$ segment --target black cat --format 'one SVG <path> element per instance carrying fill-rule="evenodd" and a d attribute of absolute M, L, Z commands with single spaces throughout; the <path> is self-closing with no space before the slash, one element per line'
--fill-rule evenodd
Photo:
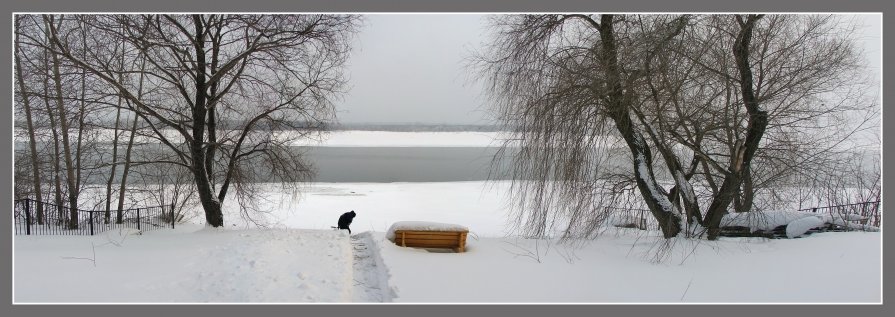
<path fill-rule="evenodd" d="M 346 229 L 350 232 L 348 233 L 351 234 L 351 231 L 349 227 L 353 220 L 353 219 L 356 215 L 356 213 L 352 210 L 341 215 L 338 220 L 338 229 Z"/>

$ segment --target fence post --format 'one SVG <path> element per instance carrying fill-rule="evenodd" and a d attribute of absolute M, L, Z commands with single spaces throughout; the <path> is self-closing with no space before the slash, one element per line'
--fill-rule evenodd
<path fill-rule="evenodd" d="M 175 213 L 175 205 L 173 202 L 171 205 L 171 221 L 172 229 L 176 228 L 175 227 L 175 220 L 176 222 Z"/>
<path fill-rule="evenodd" d="M 140 230 L 141 230 L 140 225 L 141 220 L 140 213 L 140 208 L 138 208 L 136 209 L 137 215 L 137 229 Z"/>
<path fill-rule="evenodd" d="M 24 200 L 25 206 L 24 210 L 25 208 L 26 235 L 30 235 L 31 218 L 30 215 L 30 199 L 26 199 Z"/>
<path fill-rule="evenodd" d="M 89 220 L 90 234 L 93 235 L 94 235 L 94 220 L 93 216 L 94 212 L 93 211 L 89 211 Z"/>

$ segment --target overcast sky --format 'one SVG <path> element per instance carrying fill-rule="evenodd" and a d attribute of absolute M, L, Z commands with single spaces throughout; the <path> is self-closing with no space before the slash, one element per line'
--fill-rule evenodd
<path fill-rule="evenodd" d="M 470 82 L 462 62 L 474 47 L 480 47 L 486 39 L 486 15 L 466 14 L 367 14 L 365 18 L 365 24 L 357 37 L 348 68 L 350 93 L 337 106 L 339 120 L 344 123 L 368 122 L 474 124 L 488 124 L 490 119 L 484 100 L 484 93 L 481 87 Z M 862 37 L 871 69 L 879 73 L 881 69 L 881 14 L 859 16 L 866 26 Z"/>
<path fill-rule="evenodd" d="M 349 60 L 350 92 L 338 109 L 340 122 L 407 122 L 464 124 L 487 123 L 485 113 L 479 109 L 481 89 L 474 87 L 468 82 L 464 72 L 463 61 L 473 46 L 480 45 L 484 37 L 484 15 L 454 14 L 392 14 L 388 15 L 365 15 L 365 24 L 355 43 L 356 48 Z"/>

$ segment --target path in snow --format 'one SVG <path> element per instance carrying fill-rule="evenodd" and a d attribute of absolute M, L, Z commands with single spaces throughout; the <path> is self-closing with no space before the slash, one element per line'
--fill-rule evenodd
<path fill-rule="evenodd" d="M 353 281 L 354 285 L 353 302 L 390 302 L 394 295 L 393 291 L 388 285 L 388 274 L 380 256 L 369 232 L 366 232 L 351 236 L 350 240 L 353 250 Z"/>

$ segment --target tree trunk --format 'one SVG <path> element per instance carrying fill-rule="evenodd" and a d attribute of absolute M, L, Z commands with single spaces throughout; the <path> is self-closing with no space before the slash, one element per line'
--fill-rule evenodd
<path fill-rule="evenodd" d="M 117 155 L 119 135 L 119 129 L 121 109 L 121 99 L 120 96 L 118 102 L 119 106 L 116 112 L 116 117 L 113 131 L 112 154 L 112 159 L 110 173 L 106 187 L 106 198 L 104 218 L 104 223 L 108 224 L 111 219 L 111 207 L 112 185 L 113 184 L 117 167 Z"/>
<path fill-rule="evenodd" d="M 49 76 L 50 69 L 49 62 L 49 53 L 46 49 L 44 52 L 43 67 L 44 65 L 43 74 L 45 75 L 43 79 L 43 97 L 50 123 L 50 128 L 53 138 L 53 167 L 54 193 L 54 200 L 57 210 L 57 225 L 62 225 L 65 218 L 64 214 L 61 181 L 61 164 L 59 159 L 60 155 L 58 130 L 50 99 Z"/>
<path fill-rule="evenodd" d="M 206 60 L 204 27 L 201 15 L 193 15 L 196 36 L 194 44 L 196 53 L 195 92 L 194 108 L 192 112 L 193 128 L 192 140 L 190 145 L 191 159 L 191 169 L 195 179 L 200 200 L 205 211 L 207 225 L 214 227 L 223 227 L 223 218 L 221 206 L 222 202 L 215 196 L 206 167 L 206 156 L 204 136 L 206 125 L 206 118 L 208 110 L 206 106 L 207 100 L 206 95 L 208 88 L 206 74 Z"/>
<path fill-rule="evenodd" d="M 130 131 L 129 140 L 125 152 L 124 164 L 121 181 L 119 189 L 118 205 L 116 217 L 116 223 L 120 224 L 122 221 L 122 212 L 124 208 L 124 201 L 126 190 L 127 179 L 129 174 L 131 159 L 131 155 L 140 116 L 135 112 L 132 119 L 133 121 Z M 144 57 L 141 62 L 141 71 L 139 79 L 137 92 L 138 98 L 142 98 L 144 79 L 144 74 L 142 71 L 145 70 L 145 66 L 146 62 Z"/>
<path fill-rule="evenodd" d="M 217 122 L 215 106 L 211 104 L 208 108 L 207 132 L 208 130 L 208 143 L 205 160 L 206 170 L 212 184 L 212 191 L 217 190 L 214 186 L 215 180 L 213 163 L 218 142 L 216 131 L 216 126 Z M 209 66 L 209 73 L 213 74 L 218 71 L 219 61 L 221 29 L 219 27 L 211 37 L 211 62 Z M 210 84 L 208 98 L 216 98 L 219 82 L 215 82 Z M 223 197 L 219 195 L 218 199 L 222 201 Z"/>
<path fill-rule="evenodd" d="M 623 137 L 631 151 L 634 162 L 634 173 L 638 188 L 652 214 L 657 220 L 665 238 L 675 237 L 681 230 L 680 218 L 675 212 L 672 204 L 668 199 L 667 194 L 656 182 L 652 167 L 652 154 L 641 133 L 636 130 L 630 117 L 630 98 L 626 98 L 622 85 L 622 80 L 618 64 L 618 60 L 613 23 L 613 15 L 603 14 L 601 18 L 600 29 L 600 36 L 602 47 L 602 62 L 606 67 L 606 82 L 610 85 L 609 90 L 607 108 L 610 118 L 614 121 L 617 129 Z"/>
<path fill-rule="evenodd" d="M 750 212 L 753 204 L 755 189 L 753 185 L 751 170 L 751 166 L 744 170 L 742 182 L 740 192 L 740 194 L 737 198 L 737 203 L 736 208 L 737 212 Z"/>
<path fill-rule="evenodd" d="M 139 117 L 135 115 L 133 120 L 128 143 L 125 152 L 124 164 L 119 190 L 118 205 L 116 213 L 116 223 L 121 224 L 122 221 L 126 189 L 127 180 L 129 173 L 132 149 L 135 137 L 137 125 L 138 125 Z"/>
<path fill-rule="evenodd" d="M 16 78 L 18 80 L 19 88 L 23 101 L 23 107 L 25 112 L 29 139 L 29 148 L 31 156 L 31 160 L 34 191 L 35 191 L 36 207 L 37 212 L 36 215 L 38 224 L 44 225 L 44 212 L 41 197 L 42 193 L 40 171 L 40 163 L 39 155 L 36 148 L 36 139 L 32 117 L 30 101 L 24 80 L 24 76 L 22 72 L 21 61 L 23 54 L 19 54 L 19 35 L 16 31 L 15 40 L 16 52 L 17 54 L 15 58 Z"/>
<path fill-rule="evenodd" d="M 116 116 L 114 128 L 113 130 L 112 155 L 111 169 L 106 189 L 106 202 L 104 218 L 104 223 L 108 224 L 111 220 L 111 205 L 112 187 L 117 169 L 118 157 L 117 158 L 119 135 L 119 130 L 123 97 L 119 94 L 117 102 Z M 119 66 L 123 72 L 124 66 L 124 55 L 122 52 L 119 61 Z M 119 75 L 119 81 L 123 80 L 123 75 Z"/>
<path fill-rule="evenodd" d="M 66 181 L 68 188 L 68 206 L 70 210 L 69 229 L 78 229 L 78 214 L 77 210 L 78 202 L 77 186 L 75 178 L 75 166 L 72 157 L 72 150 L 70 145 L 68 131 L 69 127 L 64 107 L 64 101 L 62 91 L 62 82 L 58 58 L 55 53 L 51 53 L 53 65 L 53 77 L 55 89 L 56 106 L 59 115 L 60 123 L 59 127 L 62 138 L 62 146 L 64 154 L 64 161 L 66 169 Z"/>
<path fill-rule="evenodd" d="M 737 20 L 741 27 L 733 48 L 733 52 L 740 77 L 741 92 L 743 101 L 748 113 L 748 123 L 745 141 L 743 145 L 731 159 L 731 170 L 727 174 L 718 194 L 714 198 L 706 214 L 706 223 L 708 227 L 708 240 L 716 240 L 720 233 L 720 222 L 729 205 L 738 192 L 746 170 L 748 170 L 768 123 L 768 113 L 760 108 L 754 91 L 752 74 L 749 62 L 749 49 L 754 25 L 763 15 L 748 15 L 746 22 L 738 15 Z"/>
<path fill-rule="evenodd" d="M 80 103 L 78 117 L 78 126 L 77 143 L 75 151 L 75 193 L 79 194 L 81 186 L 82 175 L 83 141 L 83 136 L 85 127 L 86 107 L 86 81 L 87 71 L 85 68 L 81 68 L 81 90 Z M 81 29 L 81 31 L 84 54 L 86 57 L 86 30 Z"/>

